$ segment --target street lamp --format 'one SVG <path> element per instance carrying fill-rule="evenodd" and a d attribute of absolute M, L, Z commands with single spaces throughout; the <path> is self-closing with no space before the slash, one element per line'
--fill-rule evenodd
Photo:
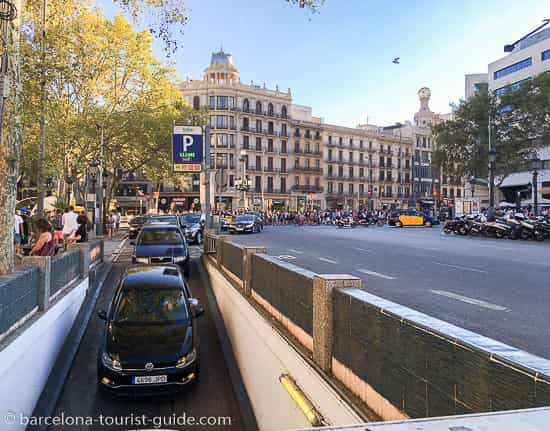
<path fill-rule="evenodd" d="M 532 187 L 533 199 L 534 211 L 533 213 L 536 217 L 538 214 L 538 171 L 542 169 L 542 164 L 536 153 L 535 153 L 530 161 L 532 173 Z"/>
<path fill-rule="evenodd" d="M 96 235 L 100 235 L 98 222 L 98 218 L 96 214 L 97 208 L 97 198 L 96 200 L 97 193 L 96 184 L 97 182 L 98 168 L 100 164 L 96 159 L 89 161 L 89 169 L 90 179 L 92 184 L 93 202 L 92 222 Z"/>
<path fill-rule="evenodd" d="M 494 221 L 495 217 L 495 201 L 494 178 L 494 172 L 497 153 L 494 147 L 490 146 L 488 153 L 489 166 L 489 207 L 487 213 L 487 217 L 489 221 Z"/>

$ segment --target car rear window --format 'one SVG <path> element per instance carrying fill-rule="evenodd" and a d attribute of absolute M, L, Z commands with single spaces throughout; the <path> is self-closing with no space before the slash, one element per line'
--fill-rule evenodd
<path fill-rule="evenodd" d="M 118 300 L 115 313 L 113 319 L 117 324 L 132 323 L 171 323 L 185 321 L 189 321 L 189 313 L 185 296 L 184 291 L 180 289 L 146 288 L 134 288 L 132 289 L 123 289 Z"/>
<path fill-rule="evenodd" d="M 140 238 L 138 245 L 180 245 L 183 243 L 183 239 L 179 231 L 175 229 L 143 229 Z"/>

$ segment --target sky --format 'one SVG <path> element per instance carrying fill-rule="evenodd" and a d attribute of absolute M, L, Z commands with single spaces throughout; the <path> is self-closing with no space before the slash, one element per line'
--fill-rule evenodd
<path fill-rule="evenodd" d="M 515 41 L 539 25 L 543 19 L 550 18 L 550 1 L 542 0 L 326 0 L 319 13 L 314 15 L 282 0 L 186 0 L 189 19 L 184 35 L 179 38 L 180 48 L 172 60 L 180 78 L 201 79 L 204 68 L 209 64 L 211 53 L 221 48 L 231 53 L 244 83 L 266 84 L 268 88 L 291 89 L 294 103 L 313 107 L 313 115 L 321 117 L 328 123 L 354 127 L 360 123 L 387 125 L 412 119 L 419 106 L 417 91 L 422 86 L 430 87 L 432 95 L 430 106 L 433 112 L 445 113 L 451 110 L 449 105 L 464 97 L 464 74 L 486 72 L 488 63 L 504 56 L 503 45 Z M 110 0 L 99 0 L 109 17 L 117 11 Z M 154 44 L 156 55 L 163 57 L 163 45 L 159 42 Z M 391 63 L 394 57 L 400 57 L 400 64 Z"/>

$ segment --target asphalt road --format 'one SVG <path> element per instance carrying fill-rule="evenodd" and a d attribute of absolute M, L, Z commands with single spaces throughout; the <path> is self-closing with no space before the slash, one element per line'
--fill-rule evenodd
<path fill-rule="evenodd" d="M 96 363 L 99 342 L 103 328 L 103 322 L 94 316 L 89 324 L 56 408 L 55 417 L 92 418 L 94 424 L 90 426 L 56 426 L 55 429 L 80 430 L 127 430 L 143 428 L 181 430 L 186 429 L 231 430 L 241 430 L 245 428 L 238 403 L 234 393 L 207 297 L 205 286 L 201 283 L 195 256 L 191 266 L 190 289 L 207 311 L 199 323 L 201 366 L 201 374 L 197 385 L 175 395 L 140 398 L 116 397 L 99 390 L 96 384 Z M 106 309 L 112 297 L 117 281 L 130 261 L 128 247 L 121 255 L 107 279 L 95 309 Z M 189 427 L 182 424 L 190 417 L 199 420 L 208 420 L 219 425 Z M 147 417 L 148 423 L 141 427 L 143 414 Z M 195 255 L 201 254 L 199 250 L 195 250 Z"/>
<path fill-rule="evenodd" d="M 266 227 L 261 234 L 235 235 L 235 241 L 249 245 L 266 246 L 270 254 L 317 273 L 336 273 L 356 275 L 362 279 L 363 288 L 371 293 L 546 358 L 550 358 L 550 242 L 516 241 L 443 235 L 441 227 L 425 228 L 358 227 L 354 229 L 342 229 L 326 226 L 310 227 L 283 226 L 279 227 Z"/>

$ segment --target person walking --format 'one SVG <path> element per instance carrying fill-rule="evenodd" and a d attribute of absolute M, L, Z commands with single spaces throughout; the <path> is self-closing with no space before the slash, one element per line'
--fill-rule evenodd
<path fill-rule="evenodd" d="M 78 229 L 68 238 L 69 244 L 88 242 L 88 228 L 89 220 L 85 214 L 80 214 L 77 219 Z"/>
<path fill-rule="evenodd" d="M 24 221 L 22 217 L 16 212 L 15 214 L 14 229 L 14 242 L 16 254 L 17 257 L 22 257 L 21 252 L 21 247 L 23 231 L 24 226 L 23 228 Z"/>
<path fill-rule="evenodd" d="M 64 213 L 62 217 L 62 232 L 64 240 L 64 250 L 66 250 L 68 245 L 68 238 L 75 233 L 78 228 L 77 215 L 74 211 L 74 206 L 67 206 Z"/>

